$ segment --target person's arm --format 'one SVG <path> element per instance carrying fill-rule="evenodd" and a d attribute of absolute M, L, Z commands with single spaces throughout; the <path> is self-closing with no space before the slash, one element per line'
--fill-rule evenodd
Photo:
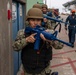
<path fill-rule="evenodd" d="M 64 44 L 58 41 L 52 41 L 52 45 L 54 49 L 62 49 L 64 46 Z"/>
<path fill-rule="evenodd" d="M 54 40 L 47 40 L 47 39 L 45 40 L 51 44 L 49 45 L 56 49 L 62 49 L 64 46 L 64 44 L 58 41 Z M 53 33 L 56 31 L 52 30 L 47 29 L 46 31 L 53 34 Z M 58 36 L 57 35 L 57 37 L 58 37 Z"/>
<path fill-rule="evenodd" d="M 23 48 L 29 43 L 34 43 L 35 42 L 35 38 L 33 37 L 37 34 L 36 33 L 29 35 L 31 36 L 25 37 L 26 33 L 24 33 L 24 30 L 20 30 L 17 35 L 17 37 L 13 44 L 13 49 L 17 51 L 21 50 Z"/>
<path fill-rule="evenodd" d="M 27 45 L 26 39 L 25 38 L 24 29 L 20 30 L 19 30 L 16 38 L 14 42 L 13 43 L 13 49 L 18 51 L 22 49 L 25 45 Z"/>
<path fill-rule="evenodd" d="M 65 30 L 67 30 L 67 23 L 69 20 L 69 16 L 67 17 L 65 23 L 66 21 L 65 26 Z"/>

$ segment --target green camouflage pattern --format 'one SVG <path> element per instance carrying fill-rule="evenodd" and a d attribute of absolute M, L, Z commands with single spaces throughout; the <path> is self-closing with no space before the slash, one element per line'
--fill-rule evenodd
<path fill-rule="evenodd" d="M 13 49 L 16 50 L 20 50 L 26 45 L 28 44 L 26 43 L 25 38 L 24 29 L 20 30 L 19 30 L 16 38 L 14 42 L 13 43 Z"/>
<path fill-rule="evenodd" d="M 64 45 L 64 44 L 58 41 L 53 41 L 52 43 L 53 49 L 54 47 L 57 51 L 57 49 L 62 49 Z"/>
<path fill-rule="evenodd" d="M 54 29 L 56 25 L 56 22 L 52 21 L 54 22 L 51 22 L 51 26 L 53 30 Z"/>
<path fill-rule="evenodd" d="M 48 19 L 45 25 L 45 28 L 48 29 L 53 29 L 51 23 L 50 19 L 49 21 Z"/>

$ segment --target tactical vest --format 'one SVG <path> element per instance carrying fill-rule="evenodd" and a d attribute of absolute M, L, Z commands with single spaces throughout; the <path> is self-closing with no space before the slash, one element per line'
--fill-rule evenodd
<path fill-rule="evenodd" d="M 22 63 L 24 67 L 24 68 L 28 74 L 29 73 L 35 74 L 36 72 L 36 74 L 42 72 L 40 71 L 44 71 L 42 70 L 48 66 L 50 61 L 52 58 L 52 47 L 48 46 L 50 47 L 47 48 L 46 44 L 47 43 L 42 40 L 40 42 L 40 47 L 38 51 L 34 50 L 34 43 L 28 43 L 28 45 L 27 45 L 22 49 L 21 56 Z"/>

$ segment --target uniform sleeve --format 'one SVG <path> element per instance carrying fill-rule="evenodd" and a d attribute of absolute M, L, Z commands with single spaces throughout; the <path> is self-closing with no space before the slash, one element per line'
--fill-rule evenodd
<path fill-rule="evenodd" d="M 50 46 L 51 46 L 55 49 L 62 49 L 64 46 L 64 44 L 60 42 L 55 40 L 56 41 L 52 40 L 50 42 Z M 55 31 L 53 30 L 51 30 L 48 32 L 53 34 Z"/>
<path fill-rule="evenodd" d="M 65 23 L 66 21 L 65 26 L 67 26 L 67 24 L 68 20 L 69 22 L 69 16 L 67 17 Z"/>
<path fill-rule="evenodd" d="M 17 51 L 21 50 L 21 49 L 28 44 L 26 43 L 25 38 L 24 29 L 20 30 L 19 30 L 16 38 L 14 42 L 13 43 L 13 49 Z"/>
<path fill-rule="evenodd" d="M 58 41 L 52 41 L 52 44 L 53 48 L 58 49 L 62 49 L 64 46 L 64 44 Z"/>
<path fill-rule="evenodd" d="M 51 44 L 52 42 L 52 47 L 55 49 L 62 49 L 64 46 L 64 44 L 60 42 L 55 40 L 56 41 L 52 40 Z M 58 34 L 57 37 L 58 39 Z M 54 33 L 54 32 L 53 31 L 53 33 Z"/>

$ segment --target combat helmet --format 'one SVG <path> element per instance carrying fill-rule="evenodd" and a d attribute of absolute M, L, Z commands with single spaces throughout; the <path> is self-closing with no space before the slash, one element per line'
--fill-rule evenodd
<path fill-rule="evenodd" d="M 41 9 L 41 5 L 39 4 L 35 4 L 34 3 L 33 8 L 37 8 Z"/>
<path fill-rule="evenodd" d="M 45 3 L 44 5 L 43 3 L 42 8 L 44 8 L 48 9 L 47 5 Z"/>
<path fill-rule="evenodd" d="M 26 18 L 26 20 L 33 18 L 34 18 L 37 19 L 35 18 L 39 19 L 43 19 L 43 14 L 41 10 L 37 8 L 31 8 L 28 12 Z"/>

